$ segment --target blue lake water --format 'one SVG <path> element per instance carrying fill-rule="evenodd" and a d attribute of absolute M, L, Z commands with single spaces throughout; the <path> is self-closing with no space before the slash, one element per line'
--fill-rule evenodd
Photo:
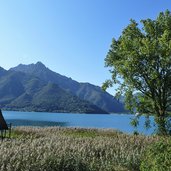
<path fill-rule="evenodd" d="M 4 118 L 14 126 L 57 126 L 72 127 L 93 128 L 101 128 L 114 129 L 122 131 L 128 133 L 132 133 L 135 129 L 130 124 L 131 118 L 135 117 L 133 115 L 123 114 L 112 114 L 108 115 L 104 114 L 81 114 L 61 113 L 56 113 L 36 112 L 25 112 L 7 111 L 3 111 Z M 154 130 L 154 128 L 151 128 L 148 130 L 145 129 L 144 126 L 145 117 L 142 116 L 140 119 L 140 124 L 138 128 L 139 132 L 148 135 L 146 134 L 151 134 Z M 153 120 L 152 117 L 151 120 Z"/>

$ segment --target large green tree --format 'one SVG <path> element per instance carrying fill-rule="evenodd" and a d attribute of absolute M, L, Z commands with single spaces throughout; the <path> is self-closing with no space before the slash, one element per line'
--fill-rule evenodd
<path fill-rule="evenodd" d="M 114 85 L 114 84 L 118 84 L 117 95 L 125 95 L 125 102 L 127 109 L 133 112 L 137 112 L 141 114 L 145 114 L 147 116 L 154 115 L 157 131 L 160 134 L 164 135 L 169 134 L 170 129 L 169 125 L 170 123 L 170 119 L 168 109 L 171 104 L 171 14 L 168 10 L 160 13 L 158 17 L 154 20 L 151 19 L 141 20 L 140 25 L 133 20 L 131 20 L 129 25 L 124 29 L 121 35 L 117 40 L 113 38 L 111 46 L 107 55 L 105 59 L 105 66 L 109 67 L 111 72 L 112 76 L 111 80 L 107 80 L 103 85 L 104 90 L 105 89 Z M 148 120 L 144 123 L 148 125 Z"/>

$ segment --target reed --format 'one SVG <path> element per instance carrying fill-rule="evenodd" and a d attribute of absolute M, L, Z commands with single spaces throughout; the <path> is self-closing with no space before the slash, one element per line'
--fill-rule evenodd
<path fill-rule="evenodd" d="M 0 170 L 3 171 L 50 171 L 116 171 L 122 170 L 123 171 L 132 170 L 138 171 L 140 164 L 141 160 L 141 156 L 148 145 L 159 140 L 161 138 L 157 136 L 130 135 L 121 133 L 121 132 L 112 130 L 96 129 L 67 128 L 57 127 L 49 127 L 45 128 L 33 127 L 18 127 L 13 130 L 15 136 L 10 140 L 3 141 L 0 145 Z"/>

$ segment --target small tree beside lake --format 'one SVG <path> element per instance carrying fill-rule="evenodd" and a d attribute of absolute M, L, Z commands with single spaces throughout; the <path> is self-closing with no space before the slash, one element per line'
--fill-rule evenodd
<path fill-rule="evenodd" d="M 147 117 L 145 124 L 148 128 L 149 124 L 149 120 L 148 119 L 150 115 L 154 115 L 154 118 L 158 134 L 163 135 L 168 135 L 171 130 L 170 123 L 171 125 L 171 119 L 169 116 L 169 110 L 168 110 L 171 105 L 171 15 L 170 11 L 166 10 L 165 13 L 161 12 L 155 20 L 149 19 L 141 20 L 140 28 L 137 21 L 131 20 L 129 25 L 124 29 L 121 35 L 117 40 L 113 38 L 111 46 L 105 59 L 105 66 L 110 68 L 110 72 L 112 76 L 111 80 L 107 80 L 103 85 L 103 89 L 111 87 L 115 84 L 119 84 L 118 85 L 116 96 L 124 95 L 125 99 L 126 108 L 132 112 L 137 112 L 140 114 L 145 114 Z M 132 122 L 136 125 L 137 125 L 137 122 Z"/>

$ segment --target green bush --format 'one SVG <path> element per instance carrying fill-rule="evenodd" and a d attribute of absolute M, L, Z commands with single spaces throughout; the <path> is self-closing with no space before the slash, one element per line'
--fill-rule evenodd
<path fill-rule="evenodd" d="M 143 171 L 171 171 L 171 140 L 167 140 L 167 141 L 163 139 L 163 141 L 158 141 L 160 142 L 155 143 L 147 148 L 147 149 L 144 154 L 142 158 L 142 161 L 140 166 L 140 170 Z"/>

